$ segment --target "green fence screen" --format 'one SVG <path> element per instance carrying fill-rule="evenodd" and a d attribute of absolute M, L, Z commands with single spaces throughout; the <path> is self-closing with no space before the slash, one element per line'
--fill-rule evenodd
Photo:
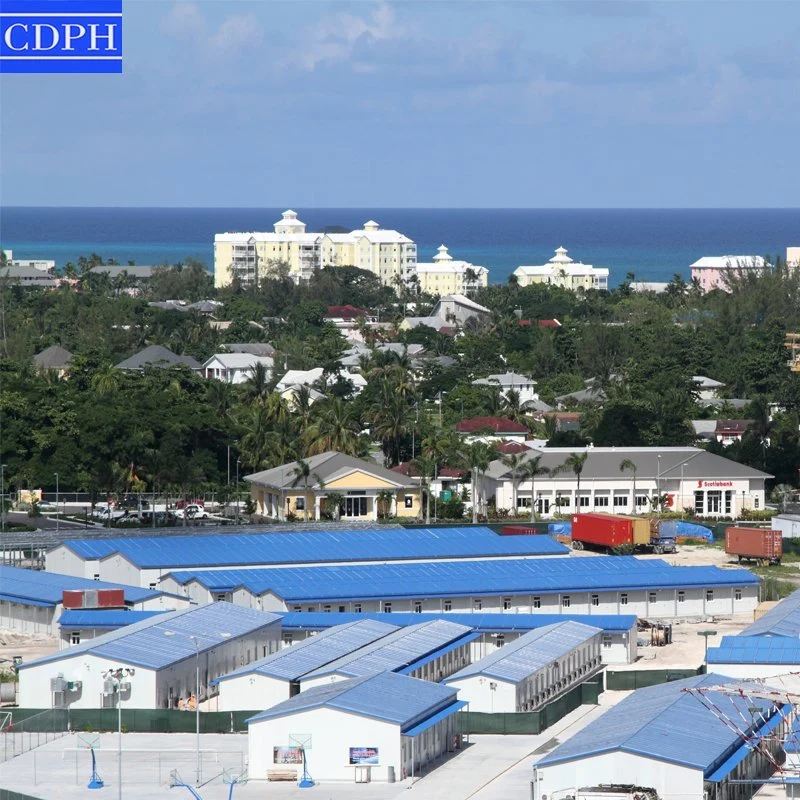
<path fill-rule="evenodd" d="M 460 734 L 500 734 L 504 735 L 523 734 L 535 735 L 541 733 L 575 709 L 584 704 L 597 704 L 599 696 L 602 691 L 601 681 L 591 681 L 578 686 L 536 711 L 509 713 L 461 712 L 458 716 Z"/>
<path fill-rule="evenodd" d="M 171 709 L 128 709 L 122 708 L 122 727 L 125 732 L 160 732 L 165 733 L 192 732 L 196 730 L 196 713 Z M 116 731 L 118 726 L 118 713 L 116 708 L 102 709 L 68 709 L 68 728 L 77 732 L 99 732 Z M 200 733 L 223 733 L 247 731 L 246 720 L 260 712 L 260 710 L 226 712 L 200 712 Z M 28 731 L 34 731 L 41 727 L 49 731 L 53 724 L 49 715 L 42 715 L 42 709 L 10 709 L 12 713 L 12 723 L 15 731 L 23 728 Z M 63 713 L 67 716 L 67 709 L 55 709 Z"/>
<path fill-rule="evenodd" d="M 626 690 L 632 690 L 665 683 L 702 674 L 705 670 L 704 665 L 695 669 L 663 669 L 645 670 L 613 671 L 606 670 L 606 689 L 611 691 Z"/>

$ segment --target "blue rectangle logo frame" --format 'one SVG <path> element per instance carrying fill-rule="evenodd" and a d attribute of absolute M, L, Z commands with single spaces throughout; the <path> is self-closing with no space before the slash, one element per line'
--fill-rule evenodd
<path fill-rule="evenodd" d="M 122 0 L 0 0 L 0 73 L 122 73 Z"/>

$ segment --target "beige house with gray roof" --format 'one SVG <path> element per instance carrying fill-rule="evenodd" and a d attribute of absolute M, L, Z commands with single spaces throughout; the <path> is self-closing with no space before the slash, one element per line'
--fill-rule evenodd
<path fill-rule="evenodd" d="M 387 513 L 392 516 L 415 518 L 420 512 L 418 488 L 409 478 L 384 468 L 374 462 L 356 458 L 333 450 L 304 459 L 310 469 L 306 481 L 297 475 L 301 463 L 296 461 L 244 477 L 251 486 L 251 496 L 256 505 L 257 513 L 265 517 L 281 520 L 293 517 L 319 520 L 324 512 L 337 516 L 328 499 L 333 492 L 341 498 L 338 518 L 352 520 L 378 520 L 381 493 L 387 492 L 391 499 Z"/>

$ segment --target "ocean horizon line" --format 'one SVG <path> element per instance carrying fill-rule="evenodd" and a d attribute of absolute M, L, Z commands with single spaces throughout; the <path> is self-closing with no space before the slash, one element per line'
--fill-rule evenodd
<path fill-rule="evenodd" d="M 766 206 L 650 206 L 635 207 L 615 206 L 392 206 L 371 205 L 351 206 L 315 206 L 296 204 L 297 208 L 322 211 L 327 210 L 346 211 L 373 208 L 388 211 L 587 211 L 595 212 L 610 211 L 618 212 L 660 211 L 800 211 L 800 207 Z M 0 204 L 0 210 L 96 210 L 100 209 L 119 210 L 137 209 L 160 210 L 270 210 L 285 207 L 281 205 L 144 205 L 22 205 Z M 289 203 L 288 208 L 294 207 Z"/>

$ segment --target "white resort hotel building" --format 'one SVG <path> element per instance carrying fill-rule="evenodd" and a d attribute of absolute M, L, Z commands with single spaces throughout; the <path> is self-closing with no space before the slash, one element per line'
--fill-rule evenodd
<path fill-rule="evenodd" d="M 520 266 L 513 273 L 519 286 L 525 287 L 535 283 L 561 287 L 571 291 L 595 289 L 606 290 L 608 286 L 609 269 L 576 262 L 568 256 L 565 248 L 559 247 L 547 264 L 534 266 Z"/>
<path fill-rule="evenodd" d="M 290 277 L 297 283 L 309 279 L 315 270 L 327 266 L 352 266 L 375 273 L 384 284 L 391 285 L 396 278 L 407 279 L 416 265 L 417 247 L 411 239 L 397 231 L 381 229 L 377 222 L 370 220 L 360 229 L 342 233 L 307 232 L 306 226 L 293 210 L 287 210 L 273 226 L 274 232 L 238 232 L 216 234 L 214 246 L 215 273 L 215 287 L 228 286 L 235 278 L 245 285 L 251 285 L 269 274 L 279 262 L 288 264 Z"/>
<path fill-rule="evenodd" d="M 475 265 L 462 260 L 454 260 L 445 245 L 440 245 L 431 263 L 423 262 L 417 263 L 415 268 L 409 277 L 416 276 L 419 290 L 425 293 L 442 296 L 451 294 L 468 295 L 475 290 L 488 285 L 488 270 L 484 267 Z"/>

